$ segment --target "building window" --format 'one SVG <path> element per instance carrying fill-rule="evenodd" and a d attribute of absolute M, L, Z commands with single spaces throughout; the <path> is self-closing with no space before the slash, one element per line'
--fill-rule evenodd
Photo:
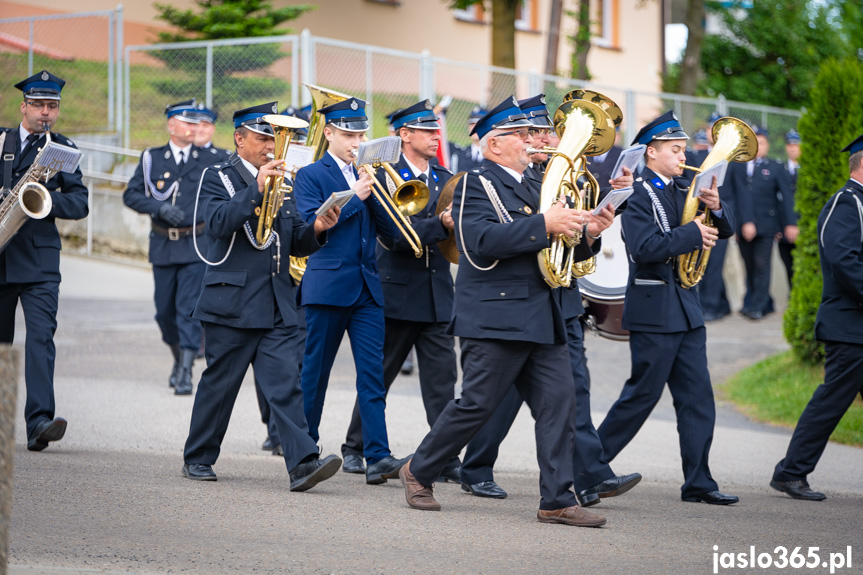
<path fill-rule="evenodd" d="M 597 10 L 595 20 L 595 28 L 592 41 L 595 45 L 608 48 L 619 48 L 619 0 L 597 0 Z"/>
<path fill-rule="evenodd" d="M 468 22 L 483 23 L 485 14 L 482 3 L 479 3 L 463 9 L 453 9 L 453 14 L 457 20 Z"/>
<path fill-rule="evenodd" d="M 517 30 L 530 31 L 539 31 L 538 18 L 538 0 L 523 0 L 516 9 L 516 17 L 515 26 Z"/>

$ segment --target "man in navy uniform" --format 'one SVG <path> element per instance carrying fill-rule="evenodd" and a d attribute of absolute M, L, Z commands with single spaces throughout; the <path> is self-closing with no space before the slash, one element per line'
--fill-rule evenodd
<path fill-rule="evenodd" d="M 218 115 L 215 111 L 204 106 L 204 104 L 197 104 L 199 122 L 197 125 L 193 144 L 210 155 L 213 163 L 225 161 L 232 154 L 227 150 L 215 147 L 212 142 L 212 138 L 215 131 L 215 123 L 218 119 Z"/>
<path fill-rule="evenodd" d="M 191 480 L 216 481 L 212 466 L 216 462 L 234 403 L 249 365 L 253 367 L 256 380 L 272 410 L 290 479 L 290 491 L 304 491 L 337 473 L 341 460 L 333 454 L 321 460 L 315 442 L 309 437 L 303 409 L 297 366 L 290 359 L 296 355 L 297 333 L 297 310 L 288 264 L 289 256 L 306 256 L 318 250 L 339 216 L 337 207 L 306 223 L 299 217 L 294 200 L 286 196 L 278 209 L 270 236 L 262 245 L 256 241 L 257 218 L 261 213 L 265 180 L 279 176 L 284 160 L 271 160 L 266 156 L 274 151 L 273 129 L 262 117 L 278 111 L 275 102 L 238 110 L 234 115 L 236 153 L 226 162 L 204 170 L 200 184 L 200 207 L 211 239 L 202 289 L 193 316 L 204 323 L 207 367 L 201 378 L 192 413 L 189 435 L 185 445 L 183 474 Z"/>
<path fill-rule="evenodd" d="M 841 150 L 849 153 L 849 180 L 823 207 L 818 219 L 818 243 L 823 283 L 821 302 L 816 316 L 815 335 L 825 346 L 825 381 L 817 388 L 797 423 L 785 456 L 776 466 L 770 485 L 796 499 L 819 501 L 827 497 L 822 493 L 812 491 L 806 478 L 814 471 L 832 433 L 858 394 L 863 395 L 863 288 L 863 225 L 860 220 L 863 209 L 863 134 Z"/>
<path fill-rule="evenodd" d="M 468 118 L 468 127 L 471 143 L 467 146 L 463 147 L 456 144 L 452 145 L 451 159 L 450 162 L 453 173 L 464 171 L 469 171 L 478 167 L 483 161 L 483 156 L 480 147 L 479 140 L 476 136 L 474 129 L 477 121 L 488 112 L 479 106 L 475 106 L 470 112 Z"/>
<path fill-rule="evenodd" d="M 601 190 L 605 190 L 609 187 L 613 170 L 619 158 L 623 148 L 618 145 L 621 137 L 619 127 L 615 127 L 615 144 L 605 153 L 594 156 L 585 156 L 586 166 L 597 182 Z"/>
<path fill-rule="evenodd" d="M 402 234 L 389 238 L 381 238 L 377 247 L 377 259 L 384 296 L 385 335 L 384 346 L 384 383 L 388 391 L 413 346 L 416 350 L 421 391 L 428 424 L 432 426 L 449 401 L 453 399 L 457 373 L 454 338 L 445 332 L 452 314 L 453 282 L 449 263 L 436 244 L 446 239 L 454 227 L 449 206 L 440 215 L 436 215 L 441 190 L 452 175 L 447 169 L 430 163 L 436 156 L 441 137 L 439 122 L 429 101 L 424 100 L 396 112 L 392 118 L 393 128 L 402 141 L 402 156 L 394 167 L 404 181 L 419 180 L 429 187 L 429 200 L 425 208 L 417 214 L 410 217 L 410 224 L 423 245 L 424 255 L 418 259 Z M 363 472 L 361 422 L 359 405 L 355 403 L 353 415 L 342 451 L 345 472 Z M 443 480 L 459 482 L 459 460 L 455 456 L 442 473 Z M 391 194 L 395 187 L 394 181 L 381 169 L 377 179 Z"/>
<path fill-rule="evenodd" d="M 356 193 L 344 206 L 338 222 L 330 232 L 328 244 L 309 258 L 297 298 L 306 311 L 307 337 L 301 380 L 309 432 L 314 441 L 319 440 L 319 427 L 331 369 L 345 332 L 349 335 L 357 376 L 356 385 L 362 422 L 363 452 L 366 462 L 366 483 L 379 484 L 396 477 L 404 461 L 393 457 L 389 447 L 385 417 L 386 388 L 383 371 L 384 319 L 384 297 L 375 257 L 376 233 L 386 237 L 398 233 L 383 208 L 371 194 L 372 177 L 364 169 L 358 174 L 353 165 L 354 156 L 368 128 L 364 102 L 354 97 L 317 110 L 326 117 L 324 132 L 329 148 L 322 158 L 298 171 L 294 189 L 300 215 L 308 221 L 312 220 L 316 211 L 335 192 L 352 190 Z"/>
<path fill-rule="evenodd" d="M 525 398 L 536 418 L 536 443 L 540 474 L 541 502 L 537 517 L 540 522 L 596 527 L 605 524 L 605 519 L 582 509 L 570 489 L 573 483 L 574 401 L 572 374 L 567 354 L 565 328 L 559 304 L 537 267 L 537 253 L 549 246 L 549 234 L 586 235 L 575 248 L 577 261 L 592 255 L 588 234 L 597 237 L 614 220 L 609 210 L 598 216 L 557 203 L 539 214 L 539 188 L 522 175 L 530 162 L 527 152 L 531 125 L 512 96 L 488 112 L 474 127 L 486 159 L 478 170 L 467 174 L 466 189 L 456 188 L 453 206 L 457 243 L 461 252 L 453 317 L 449 331 L 459 337 L 464 374 L 462 397 L 450 402 L 401 474 L 408 506 L 422 510 L 440 510 L 433 494 L 433 484 L 443 468 L 481 428 L 513 387 Z"/>
<path fill-rule="evenodd" d="M 759 146 L 756 158 L 746 163 L 732 163 L 729 169 L 735 191 L 741 223 L 739 245 L 746 272 L 746 289 L 741 314 L 753 320 L 759 320 L 775 310 L 769 290 L 771 271 L 772 250 L 776 235 L 785 232 L 789 238 L 796 235 L 794 228 L 793 208 L 784 201 L 783 192 L 787 193 L 789 186 L 787 173 L 780 163 L 767 157 L 769 150 L 768 131 L 757 126 L 755 130 Z"/>
<path fill-rule="evenodd" d="M 200 209 L 195 213 L 196 192 L 203 169 L 215 163 L 212 153 L 203 151 L 193 144 L 199 121 L 199 112 L 193 99 L 166 106 L 167 126 L 171 138 L 166 145 L 145 150 L 137 168 L 123 195 L 124 204 L 137 212 L 149 215 L 151 219 L 149 258 L 154 274 L 156 317 L 164 342 L 170 347 L 175 361 L 168 381 L 176 395 L 189 395 L 193 392 L 192 367 L 201 343 L 201 324 L 191 316 L 200 291 L 205 267 L 197 252 L 206 253 L 206 236 L 204 232 L 204 215 Z"/>
<path fill-rule="evenodd" d="M 673 397 L 680 433 L 680 446 L 685 480 L 682 490 L 682 500 L 724 505 L 736 503 L 739 498 L 720 492 L 710 473 L 708 461 L 715 420 L 715 404 L 707 365 L 705 328 L 697 292 L 680 285 L 676 269 L 676 257 L 699 249 L 711 249 L 719 238 L 732 236 L 733 230 L 732 217 L 726 205 L 720 201 L 715 181 L 711 188 L 702 188 L 700 198 L 702 205 L 712 211 L 716 228 L 704 226 L 702 215 L 681 226 L 681 216 L 688 189 L 687 181 L 674 181 L 681 175 L 687 137 L 674 113 L 669 111 L 642 127 L 633 143 L 646 144 L 646 166 L 637 180 L 622 217 L 623 234 L 631 264 L 621 327 L 630 331 L 631 376 L 598 430 L 606 457 L 611 461 L 635 436 L 659 400 L 666 382 Z"/>
<path fill-rule="evenodd" d="M 585 311 L 577 285 L 574 280 L 570 287 L 553 290 L 554 296 L 558 299 L 566 326 L 568 348 L 575 393 L 575 442 L 573 456 L 573 469 L 574 485 L 580 504 L 585 507 L 599 503 L 600 499 L 621 495 L 636 485 L 642 479 L 640 474 L 616 476 L 603 455 L 602 446 L 591 418 L 590 407 L 590 378 L 586 362 L 582 324 L 580 320 Z M 493 470 L 501 442 L 505 439 L 524 401 L 516 389 L 512 387 L 491 418 L 468 444 L 461 473 L 462 489 L 476 496 L 503 499 L 508 494 L 494 481 Z M 531 148 L 541 148 L 547 140 L 547 134 L 552 128 L 545 105 L 544 94 L 520 101 L 519 106 L 531 122 Z M 624 175 L 610 183 L 615 188 L 632 186 L 632 174 L 626 168 Z M 601 248 L 601 242 L 597 240 L 591 246 L 593 254 Z M 538 189 L 542 184 L 542 172 L 538 180 L 530 183 Z"/>
<path fill-rule="evenodd" d="M 26 326 L 25 355 L 25 376 L 26 390 L 25 417 L 29 451 L 40 451 L 63 437 L 67 424 L 63 418 L 55 418 L 54 381 L 55 348 L 53 336 L 56 330 L 60 276 L 59 261 L 61 241 L 54 219 L 80 219 L 88 216 L 88 191 L 82 183 L 82 173 L 77 167 L 74 173 L 59 172 L 46 182 L 40 182 L 49 191 L 52 202 L 50 213 L 43 219 L 28 218 L 0 254 L 0 342 L 12 344 L 14 337 L 16 307 L 20 299 Z M 64 80 L 44 70 L 14 85 L 24 93 L 20 108 L 22 119 L 17 129 L 0 129 L 2 160 L 0 167 L 2 186 L 1 199 L 16 186 L 32 165 L 38 152 L 47 142 L 46 133 L 52 129 L 58 118 Z M 53 132 L 49 135 L 53 141 L 66 146 L 75 147 L 68 138 Z"/>
<path fill-rule="evenodd" d="M 799 216 L 795 209 L 795 199 L 802 139 L 797 131 L 792 129 L 785 136 L 785 148 L 787 159 L 784 165 L 787 173 L 787 182 L 788 186 L 783 193 L 783 201 L 786 205 L 786 214 L 789 206 L 793 225 L 786 229 L 780 234 L 778 244 L 779 254 L 786 270 L 790 289 L 793 276 L 793 254 L 798 231 L 797 223 Z"/>

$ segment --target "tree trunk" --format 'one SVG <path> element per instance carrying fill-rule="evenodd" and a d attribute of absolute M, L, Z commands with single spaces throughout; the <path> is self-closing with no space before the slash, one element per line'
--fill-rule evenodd
<path fill-rule="evenodd" d="M 557 66 L 561 20 L 563 0 L 552 0 L 551 4 L 547 44 L 547 48 L 545 70 L 546 75 L 557 75 Z"/>
<path fill-rule="evenodd" d="M 491 41 L 492 65 L 510 69 L 515 69 L 515 27 L 516 9 L 520 0 L 492 0 L 492 37 Z M 489 105 L 493 106 L 508 96 L 515 93 L 515 77 L 510 74 L 492 73 L 492 90 Z"/>
<path fill-rule="evenodd" d="M 571 57 L 571 77 L 582 80 L 589 80 L 591 77 L 587 65 L 588 54 L 591 46 L 590 13 L 590 4 L 589 0 L 579 0 L 576 16 L 576 31 L 573 37 L 574 43 L 574 50 Z"/>
<path fill-rule="evenodd" d="M 688 36 L 681 69 L 678 93 L 694 96 L 701 69 L 700 63 L 703 43 L 705 35 L 705 26 L 706 10 L 704 0 L 688 0 L 686 23 L 688 30 Z"/>

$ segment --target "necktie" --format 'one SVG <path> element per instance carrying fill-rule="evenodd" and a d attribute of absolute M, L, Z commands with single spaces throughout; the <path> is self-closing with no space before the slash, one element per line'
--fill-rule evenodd
<path fill-rule="evenodd" d="M 347 164 L 342 169 L 344 176 L 348 184 L 349 188 L 353 186 L 357 179 L 357 177 L 351 164 Z"/>
<path fill-rule="evenodd" d="M 41 139 L 42 135 L 40 134 L 29 134 L 26 139 L 27 145 L 22 150 L 23 153 L 26 150 L 31 147 L 35 147 L 36 143 Z"/>
<path fill-rule="evenodd" d="M 418 177 L 419 180 L 424 183 L 427 183 L 428 179 L 426 173 L 421 173 Z"/>
<path fill-rule="evenodd" d="M 185 161 L 184 152 L 185 151 L 181 150 L 179 152 L 179 159 L 177 163 L 179 167 L 183 165 Z"/>

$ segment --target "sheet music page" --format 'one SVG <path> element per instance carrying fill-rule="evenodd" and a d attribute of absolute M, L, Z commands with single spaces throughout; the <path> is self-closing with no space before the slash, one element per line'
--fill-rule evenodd
<path fill-rule="evenodd" d="M 368 164 L 381 163 L 394 163 L 398 162 L 401 151 L 401 138 L 397 136 L 388 136 L 361 143 L 359 147 L 357 159 L 357 166 Z"/>
<path fill-rule="evenodd" d="M 611 204 L 615 210 L 634 192 L 633 187 L 629 187 L 613 190 L 606 194 L 597 206 L 592 212 L 594 215 L 598 215 L 607 205 Z"/>
<path fill-rule="evenodd" d="M 297 144 L 291 144 L 288 148 L 285 158 L 285 171 L 289 174 L 314 162 L 314 148 L 308 146 Z"/>
<path fill-rule="evenodd" d="M 634 175 L 644 153 L 646 146 L 642 144 L 637 144 L 639 145 L 632 146 L 622 151 L 614 168 L 611 179 L 619 178 L 623 173 L 622 167 L 627 167 Z"/>
<path fill-rule="evenodd" d="M 723 185 L 728 165 L 728 161 L 723 159 L 718 163 L 711 167 L 696 175 L 695 181 L 695 185 L 693 193 L 693 197 L 699 197 L 701 188 L 710 188 L 712 183 L 713 176 L 716 175 L 717 179 L 717 188 Z"/>

